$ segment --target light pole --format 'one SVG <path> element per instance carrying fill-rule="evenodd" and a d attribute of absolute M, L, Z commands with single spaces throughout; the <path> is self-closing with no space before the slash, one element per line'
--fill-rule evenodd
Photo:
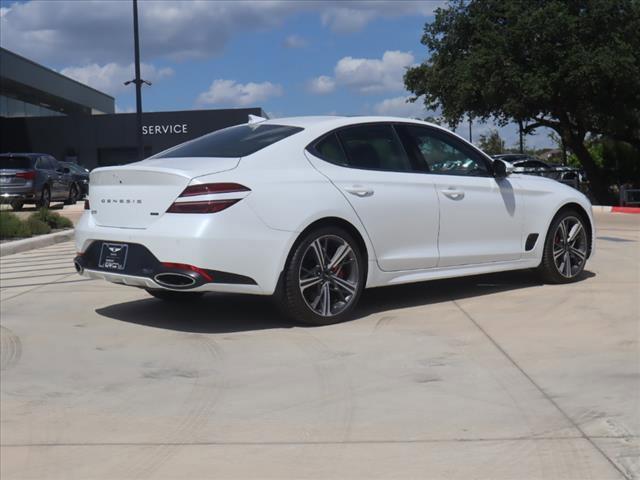
<path fill-rule="evenodd" d="M 144 153 L 142 129 L 142 98 L 141 89 L 143 83 L 150 86 L 151 83 L 142 79 L 140 75 L 140 56 L 139 41 L 138 18 L 137 0 L 133 0 L 133 16 L 134 38 L 134 50 L 135 72 L 135 79 L 123 83 L 127 85 L 134 83 L 136 87 L 136 114 L 137 142 L 138 160 L 142 160 L 144 157 Z"/>

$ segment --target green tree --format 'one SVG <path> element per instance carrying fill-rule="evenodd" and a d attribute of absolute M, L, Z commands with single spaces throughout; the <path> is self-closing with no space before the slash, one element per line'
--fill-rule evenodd
<path fill-rule="evenodd" d="M 498 130 L 492 129 L 488 134 L 484 134 L 480 135 L 479 140 L 479 146 L 486 154 L 492 155 L 504 153 L 505 146 L 505 142 L 500 136 Z"/>
<path fill-rule="evenodd" d="M 480 119 L 492 118 L 500 124 L 516 121 L 526 122 L 525 134 L 541 127 L 548 127 L 556 132 L 581 163 L 590 179 L 593 193 L 600 202 L 608 198 L 607 184 L 586 143 L 588 135 L 602 135 L 640 147 L 640 0 L 454 0 L 445 8 L 438 9 L 433 22 L 425 26 L 422 42 L 428 49 L 428 58 L 420 65 L 407 70 L 404 83 L 414 95 L 413 100 L 422 97 L 427 109 L 440 109 L 448 124 L 455 125 L 467 114 Z"/>

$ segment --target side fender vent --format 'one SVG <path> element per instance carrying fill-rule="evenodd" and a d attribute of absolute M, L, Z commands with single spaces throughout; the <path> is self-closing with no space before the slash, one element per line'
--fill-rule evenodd
<path fill-rule="evenodd" d="M 530 251 L 535 247 L 539 234 L 537 233 L 532 233 L 528 235 L 528 236 L 525 243 L 525 249 L 526 251 Z"/>

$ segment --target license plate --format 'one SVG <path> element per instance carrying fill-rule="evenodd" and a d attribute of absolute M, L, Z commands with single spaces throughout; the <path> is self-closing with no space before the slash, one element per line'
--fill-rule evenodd
<path fill-rule="evenodd" d="M 120 243 L 109 243 L 103 242 L 101 250 L 99 263 L 99 267 L 109 270 L 124 270 L 126 265 L 128 249 L 128 245 Z"/>
<path fill-rule="evenodd" d="M 0 178 L 0 183 L 5 184 L 10 183 L 12 177 L 8 176 L 3 176 L 1 177 Z"/>

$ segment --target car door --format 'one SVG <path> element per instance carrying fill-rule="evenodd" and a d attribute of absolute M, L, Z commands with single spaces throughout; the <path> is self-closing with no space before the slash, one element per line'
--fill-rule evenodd
<path fill-rule="evenodd" d="M 42 155 L 37 158 L 36 165 L 36 169 L 40 172 L 38 176 L 42 179 L 38 183 L 39 192 L 41 192 L 44 188 L 46 184 L 50 191 L 51 197 L 55 197 L 56 193 L 57 183 L 56 185 L 57 176 L 57 172 L 54 170 L 52 170 L 53 166 L 49 160 L 47 156 Z"/>
<path fill-rule="evenodd" d="M 372 123 L 345 127 L 323 137 L 310 146 L 306 152 L 311 163 L 341 191 L 362 222 L 372 243 L 380 269 L 384 271 L 399 271 L 436 267 L 438 260 L 437 240 L 438 220 L 438 201 L 433 180 L 427 176 L 414 172 L 409 159 L 392 125 L 387 123 Z"/>
<path fill-rule="evenodd" d="M 51 173 L 52 189 L 51 193 L 52 195 L 52 199 L 58 200 L 62 198 L 66 198 L 67 193 L 66 190 L 66 186 L 67 182 L 61 166 L 56 159 L 50 156 L 45 156 L 47 164 Z"/>
<path fill-rule="evenodd" d="M 414 141 L 434 181 L 439 201 L 440 214 L 438 243 L 439 255 L 438 267 L 446 267 L 518 260 L 523 252 L 523 232 L 524 206 L 514 179 L 493 177 L 491 163 L 483 154 L 457 137 L 440 129 L 405 124 L 404 129 Z"/>

